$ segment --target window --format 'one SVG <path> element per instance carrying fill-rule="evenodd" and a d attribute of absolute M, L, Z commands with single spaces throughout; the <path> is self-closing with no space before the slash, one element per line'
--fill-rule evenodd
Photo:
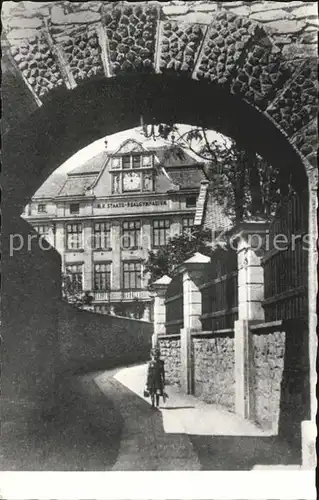
<path fill-rule="evenodd" d="M 70 205 L 70 214 L 78 214 L 79 212 L 80 207 L 79 203 L 73 203 L 71 204 Z"/>
<path fill-rule="evenodd" d="M 49 226 L 45 225 L 36 225 L 38 226 L 34 226 L 35 231 L 41 236 L 46 237 L 48 235 L 49 231 Z"/>
<path fill-rule="evenodd" d="M 94 266 L 94 290 L 99 291 L 105 291 L 110 289 L 111 285 L 111 263 L 96 263 Z"/>
<path fill-rule="evenodd" d="M 186 198 L 186 206 L 187 208 L 191 208 L 196 207 L 197 198 L 194 196 L 195 197 L 190 197 Z"/>
<path fill-rule="evenodd" d="M 107 222 L 102 222 L 104 223 L 95 223 L 94 226 L 94 245 L 95 249 L 110 249 L 111 247 L 111 223 Z"/>
<path fill-rule="evenodd" d="M 72 250 L 81 249 L 82 247 L 82 224 L 78 223 L 74 223 L 76 224 L 67 224 L 67 248 L 68 250 Z"/>
<path fill-rule="evenodd" d="M 121 162 L 119 157 L 114 157 L 112 160 L 112 169 L 119 169 L 121 166 Z"/>
<path fill-rule="evenodd" d="M 152 159 L 153 159 L 151 155 L 143 155 L 142 158 L 142 167 L 145 168 L 151 168 L 152 166 Z"/>
<path fill-rule="evenodd" d="M 184 218 L 182 222 L 182 229 L 183 233 L 191 234 L 190 233 L 192 228 L 194 224 L 194 218 L 192 217 L 187 217 L 189 218 Z"/>
<path fill-rule="evenodd" d="M 134 155 L 132 158 L 132 167 L 135 168 L 139 168 L 137 169 L 141 168 L 141 156 L 139 155 Z"/>
<path fill-rule="evenodd" d="M 130 262 L 123 262 L 123 287 L 125 290 L 136 289 L 141 289 L 141 278 L 142 272 L 141 263 L 136 261 L 132 261 Z"/>
<path fill-rule="evenodd" d="M 82 291 L 83 287 L 83 284 L 82 280 L 83 274 L 82 267 L 83 269 L 83 264 L 68 264 L 70 265 L 66 265 L 66 273 L 69 278 L 73 288 L 76 291 Z"/>
<path fill-rule="evenodd" d="M 136 248 L 140 246 L 140 235 L 141 225 L 140 221 L 131 221 L 127 222 L 123 222 L 122 225 L 122 244 L 123 248 Z"/>
<path fill-rule="evenodd" d="M 136 153 L 132 153 L 117 157 L 112 158 L 112 193 L 115 194 L 131 191 L 153 191 L 154 187 L 153 162 L 153 156 L 149 153 L 145 155 Z"/>
<path fill-rule="evenodd" d="M 44 204 L 39 204 L 38 207 L 38 213 L 45 213 L 47 212 L 46 207 L 46 205 Z"/>
<path fill-rule="evenodd" d="M 122 159 L 122 168 L 125 169 L 130 169 L 131 167 L 130 162 L 130 158 L 131 158 L 128 154 L 127 156 L 123 156 Z"/>
<path fill-rule="evenodd" d="M 154 220 L 153 223 L 153 245 L 156 247 L 166 245 L 170 236 L 170 221 L 167 219 L 162 219 L 160 220 Z"/>

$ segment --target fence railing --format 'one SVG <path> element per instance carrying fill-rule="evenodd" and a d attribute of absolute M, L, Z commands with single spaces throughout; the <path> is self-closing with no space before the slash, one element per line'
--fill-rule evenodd
<path fill-rule="evenodd" d="M 308 249 L 307 245 L 308 215 L 308 205 L 307 194 L 293 194 L 282 201 L 270 226 L 266 244 L 268 248 L 262 260 L 264 271 L 264 299 L 262 303 L 265 313 L 265 322 L 303 318 L 307 317 L 308 307 Z M 203 331 L 228 330 L 234 328 L 234 323 L 238 318 L 238 271 L 237 250 L 229 248 L 219 248 L 213 253 L 210 264 L 206 265 L 203 271 L 204 278 L 199 288 L 202 298 L 201 322 Z M 182 274 L 177 274 L 172 280 L 168 288 L 165 301 L 166 311 L 166 334 L 177 334 L 183 326 L 183 289 Z M 284 238 L 285 245 L 281 244 Z"/>
<path fill-rule="evenodd" d="M 184 325 L 183 318 L 183 287 L 182 274 L 178 274 L 172 278 L 172 280 L 167 290 L 165 302 L 166 312 L 166 321 L 165 325 L 166 329 L 166 334 L 178 334 L 183 326 Z"/>
<path fill-rule="evenodd" d="M 225 329 L 233 329 L 235 320 L 238 319 L 238 284 L 237 255 L 236 251 L 231 249 L 226 250 L 218 249 L 213 255 L 206 282 L 199 287 L 202 295 L 202 312 L 201 319 L 203 331 L 211 331 Z"/>
<path fill-rule="evenodd" d="M 269 237 L 269 249 L 263 258 L 262 262 L 264 269 L 264 281 L 265 285 L 263 306 L 265 311 L 265 321 L 273 321 L 307 317 L 308 299 L 307 289 L 308 275 L 308 252 L 306 239 L 308 223 L 307 199 L 306 194 L 300 195 L 295 194 L 283 200 L 277 210 L 274 220 L 270 226 Z M 286 241 L 284 248 L 277 249 L 275 244 L 277 235 L 281 235 L 281 241 Z"/>
<path fill-rule="evenodd" d="M 122 301 L 131 301 L 135 299 L 151 299 L 150 294 L 148 290 L 112 290 L 110 291 L 94 291 L 90 293 L 94 296 L 94 301 Z"/>

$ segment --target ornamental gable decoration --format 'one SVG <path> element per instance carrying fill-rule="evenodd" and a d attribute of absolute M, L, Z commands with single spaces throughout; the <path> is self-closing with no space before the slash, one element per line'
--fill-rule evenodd
<path fill-rule="evenodd" d="M 113 155 L 116 156 L 124 154 L 137 153 L 142 153 L 147 151 L 143 146 L 142 144 L 137 141 L 133 139 L 127 139 L 129 140 L 125 141 Z"/>

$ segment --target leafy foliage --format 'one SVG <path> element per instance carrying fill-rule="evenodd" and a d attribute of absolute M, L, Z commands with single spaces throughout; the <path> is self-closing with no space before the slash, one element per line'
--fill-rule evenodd
<path fill-rule="evenodd" d="M 254 151 L 245 149 L 232 139 L 221 136 L 219 141 L 209 139 L 208 130 L 202 127 L 194 127 L 182 135 L 177 125 L 168 125 L 169 135 L 173 143 L 166 152 L 168 157 L 172 152 L 176 155 L 183 155 L 183 151 L 188 150 L 196 154 L 204 163 L 204 169 L 210 181 L 210 185 L 215 198 L 224 208 L 226 213 L 235 223 L 247 218 L 256 217 L 269 217 L 275 211 L 280 195 L 279 174 L 278 170 L 271 166 Z"/>
<path fill-rule="evenodd" d="M 160 247 L 157 252 L 149 251 L 148 258 L 144 265 L 144 273 L 149 275 L 149 283 L 153 282 L 165 275 L 171 276 L 175 268 L 197 252 L 210 256 L 211 254 L 211 232 L 208 230 L 200 230 L 196 228 L 193 228 L 189 231 L 181 234 L 169 239 L 167 245 Z"/>
<path fill-rule="evenodd" d="M 171 144 L 164 153 L 168 157 L 172 154 L 181 158 L 185 155 L 184 151 L 188 150 L 192 152 L 199 158 L 203 160 L 204 169 L 210 182 L 210 188 L 215 198 L 225 210 L 225 214 L 236 224 L 246 218 L 267 218 L 274 214 L 276 208 L 282 192 L 278 170 L 270 165 L 253 150 L 247 150 L 230 138 L 220 136 L 220 140 L 210 140 L 208 130 L 202 127 L 194 127 L 185 133 L 181 134 L 178 126 L 173 124 L 167 125 L 161 124 L 158 128 L 159 134 L 165 139 L 171 139 Z M 156 252 L 150 251 L 144 267 L 144 272 L 149 274 L 149 284 L 165 275 L 172 275 L 174 268 L 197 252 L 207 255 L 211 255 L 211 237 L 210 232 L 192 228 L 192 237 L 182 234 L 170 239 L 166 246 L 162 247 Z"/>
<path fill-rule="evenodd" d="M 134 298 L 132 303 L 126 303 L 122 301 L 117 303 L 114 307 L 114 313 L 119 316 L 122 316 L 137 319 L 141 319 L 143 316 L 145 309 L 145 303 L 137 298 Z"/>
<path fill-rule="evenodd" d="M 62 273 L 62 298 L 70 304 L 76 307 L 81 308 L 87 308 L 92 306 L 93 297 L 89 291 L 83 292 L 82 289 L 82 284 L 78 282 L 74 281 L 70 275 L 66 273 Z"/>

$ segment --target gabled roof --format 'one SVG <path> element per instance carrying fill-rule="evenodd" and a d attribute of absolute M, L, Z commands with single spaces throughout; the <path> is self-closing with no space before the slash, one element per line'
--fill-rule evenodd
<path fill-rule="evenodd" d="M 170 177 L 173 183 L 178 185 L 181 189 L 194 188 L 199 188 L 202 180 L 206 180 L 205 172 L 204 174 L 201 166 L 196 167 L 178 168 L 169 168 L 167 169 L 169 177 Z"/>
<path fill-rule="evenodd" d="M 179 147 L 172 148 L 165 146 L 154 148 L 150 148 L 157 156 L 162 166 L 170 168 L 186 166 L 195 165 L 199 163 L 195 158 L 190 155 L 183 149 Z"/>
<path fill-rule="evenodd" d="M 136 153 L 148 151 L 148 148 L 144 147 L 143 144 L 135 139 L 127 139 L 114 151 L 110 154 L 114 155 L 134 153 Z"/>
<path fill-rule="evenodd" d="M 55 173 L 48 178 L 36 192 L 33 197 L 33 199 L 42 198 L 54 198 L 59 192 L 65 182 L 67 178 L 67 174 Z"/>
<path fill-rule="evenodd" d="M 122 143 L 115 153 L 123 152 L 136 146 L 137 150 L 154 152 L 158 159 L 160 166 L 165 168 L 156 177 L 156 190 L 159 192 L 165 192 L 175 188 L 178 186 L 182 189 L 191 188 L 199 188 L 201 180 L 207 179 L 200 164 L 196 159 L 180 148 L 171 148 L 164 146 L 154 148 L 150 147 L 145 147 L 137 141 L 129 139 Z M 53 198 L 57 196 L 74 196 L 85 195 L 87 189 L 97 183 L 107 163 L 109 158 L 115 152 L 107 152 L 103 150 L 71 171 L 67 174 L 55 173 L 50 176 L 35 194 L 33 198 Z"/>
<path fill-rule="evenodd" d="M 202 225 L 204 229 L 209 229 L 213 231 L 219 231 L 223 230 L 226 231 L 231 228 L 233 224 L 231 219 L 227 214 L 225 209 L 219 201 L 215 197 L 211 189 L 207 189 L 207 199 L 203 216 L 203 220 Z"/>
<path fill-rule="evenodd" d="M 108 155 L 106 151 L 102 151 L 81 165 L 77 167 L 73 170 L 69 172 L 69 176 L 85 174 L 95 174 L 99 173 L 101 169 L 108 157 Z"/>
<path fill-rule="evenodd" d="M 57 196 L 59 197 L 61 196 L 65 197 L 66 196 L 75 196 L 84 195 L 86 191 L 90 186 L 93 182 L 95 178 L 95 175 L 86 175 L 80 176 L 71 176 L 68 178 L 60 191 Z"/>

